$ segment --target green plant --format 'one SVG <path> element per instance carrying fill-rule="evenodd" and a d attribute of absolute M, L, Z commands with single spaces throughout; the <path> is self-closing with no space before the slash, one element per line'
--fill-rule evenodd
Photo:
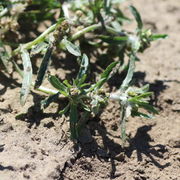
<path fill-rule="evenodd" d="M 150 86 L 146 85 L 140 88 L 134 87 L 130 84 L 132 80 L 135 69 L 135 62 L 139 60 L 137 53 L 141 53 L 150 46 L 150 42 L 167 36 L 163 34 L 154 34 L 148 29 L 144 29 L 141 17 L 135 7 L 130 6 L 130 10 L 137 23 L 137 28 L 131 32 L 126 31 L 123 26 L 124 22 L 129 22 L 132 20 L 125 16 L 119 8 L 119 1 L 115 0 L 95 0 L 91 1 L 87 0 L 82 1 L 78 0 L 70 1 L 59 3 L 56 1 L 48 1 L 48 8 L 44 6 L 46 1 L 39 2 L 33 1 L 25 4 L 27 9 L 32 9 L 33 6 L 38 7 L 44 7 L 43 12 L 45 16 L 37 17 L 34 11 L 23 11 L 18 14 L 16 20 L 28 19 L 33 17 L 33 23 L 37 24 L 46 20 L 54 21 L 56 15 L 59 11 L 59 16 L 56 23 L 52 25 L 42 33 L 37 36 L 36 39 L 24 44 L 18 45 L 19 42 L 12 47 L 12 42 L 6 40 L 7 34 L 11 32 L 11 26 L 1 33 L 3 37 L 0 43 L 1 50 L 0 51 L 1 62 L 6 70 L 9 71 L 8 63 L 12 63 L 16 71 L 20 74 L 23 79 L 20 95 L 20 101 L 23 106 L 25 104 L 29 91 L 33 90 L 32 87 L 36 90 L 42 91 L 51 95 L 41 102 L 43 109 L 56 99 L 62 97 L 66 98 L 68 103 L 64 109 L 59 112 L 60 115 L 67 113 L 69 114 L 70 130 L 72 139 L 78 139 L 82 128 L 85 126 L 90 117 L 97 115 L 109 101 L 109 99 L 113 99 L 119 101 L 121 109 L 121 118 L 120 122 L 121 128 L 121 136 L 124 142 L 126 139 L 126 121 L 129 116 L 139 116 L 147 118 L 151 118 L 151 115 L 140 112 L 141 107 L 151 113 L 157 113 L 154 107 L 149 104 L 148 101 L 153 92 L 148 92 Z M 79 70 L 76 77 L 71 79 L 62 81 L 55 76 L 50 74 L 47 70 L 48 66 L 51 62 L 51 56 L 59 50 L 68 56 L 70 53 L 79 66 Z M 117 80 L 121 85 L 116 92 L 108 92 L 104 86 L 115 73 L 127 73 L 123 81 Z M 31 60 L 35 54 L 39 54 L 43 56 L 35 82 L 32 82 L 33 70 L 33 65 Z M 95 59 L 94 64 L 99 66 L 105 70 L 95 79 L 89 79 L 89 68 L 93 65 L 91 59 Z M 0 15 L 1 19 L 6 18 L 7 12 L 11 13 L 8 5 L 3 5 Z M 43 80 L 48 77 L 49 82 L 56 90 L 46 88 L 42 86 Z M 17 61 L 17 54 L 21 54 L 23 69 L 23 73 Z M 9 53 L 7 50 L 7 45 L 11 50 Z M 22 1 L 16 2 L 22 4 Z M 12 6 L 14 5 L 8 1 Z"/>

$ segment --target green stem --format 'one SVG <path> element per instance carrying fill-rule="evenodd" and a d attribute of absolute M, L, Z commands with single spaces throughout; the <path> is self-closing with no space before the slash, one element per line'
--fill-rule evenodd
<path fill-rule="evenodd" d="M 73 41 L 77 39 L 81 36 L 88 32 L 93 31 L 102 27 L 103 26 L 99 23 L 97 24 L 95 24 L 87 27 L 79 31 L 73 35 L 71 35 L 73 36 L 69 39 Z"/>
<path fill-rule="evenodd" d="M 35 90 L 37 90 L 44 93 L 52 95 L 57 94 L 59 91 L 51 89 L 41 86 L 40 87 Z M 34 85 L 34 83 L 31 84 Z"/>
<path fill-rule="evenodd" d="M 22 46 L 22 47 L 19 47 L 13 51 L 12 56 L 13 56 L 19 53 L 21 48 L 23 47 L 24 49 L 28 49 L 27 50 L 31 48 L 32 46 L 37 44 L 41 42 L 45 39 L 48 34 L 55 30 L 55 29 L 57 25 L 57 23 L 51 26 L 39 36 L 34 40 L 23 45 Z"/>

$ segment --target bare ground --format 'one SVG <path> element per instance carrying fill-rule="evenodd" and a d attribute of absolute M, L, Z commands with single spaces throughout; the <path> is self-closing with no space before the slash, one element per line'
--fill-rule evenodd
<path fill-rule="evenodd" d="M 0 159 L 0 180 L 24 179 L 39 180 L 87 180 L 102 180 L 106 179 L 127 180 L 180 180 L 180 81 L 179 77 L 180 71 L 180 19 L 179 15 L 180 7 L 180 1 L 176 0 L 161 0 L 157 1 L 153 0 L 132 0 L 128 2 L 136 6 L 142 15 L 146 27 L 151 27 L 155 33 L 166 33 L 170 36 L 168 39 L 156 42 L 142 55 L 140 55 L 141 61 L 137 63 L 137 71 L 135 75 L 138 84 L 149 83 L 151 88 L 155 93 L 153 101 L 161 113 L 151 120 L 146 120 L 139 118 L 130 119 L 127 125 L 127 133 L 130 139 L 124 148 L 121 147 L 121 141 L 119 137 L 120 131 L 118 127 L 119 107 L 117 103 L 110 103 L 98 119 L 94 119 L 89 122 L 86 130 L 80 144 L 74 147 L 73 143 L 68 139 L 66 134 L 68 125 L 62 121 L 66 120 L 55 115 L 57 105 L 52 105 L 43 116 L 37 109 L 38 105 L 34 107 L 32 102 L 38 102 L 39 95 L 33 93 L 25 107 L 20 107 L 19 100 L 19 94 L 20 87 L 19 80 L 11 80 L 4 76 L 0 71 Z M 19 113 L 26 112 L 29 106 L 33 106 L 28 110 L 28 114 L 25 120 L 16 120 L 15 115 Z"/>

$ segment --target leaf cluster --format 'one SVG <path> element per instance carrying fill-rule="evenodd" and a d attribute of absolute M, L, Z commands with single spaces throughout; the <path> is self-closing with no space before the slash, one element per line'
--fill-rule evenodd
<path fill-rule="evenodd" d="M 71 139 L 78 139 L 82 128 L 85 126 L 90 117 L 97 115 L 108 102 L 111 99 L 117 100 L 121 108 L 121 117 L 120 121 L 121 129 L 121 135 L 124 140 L 126 139 L 125 124 L 129 116 L 138 116 L 148 118 L 152 117 L 149 113 L 156 114 L 157 110 L 149 104 L 149 99 L 152 94 L 149 90 L 148 85 L 139 88 L 131 86 L 136 62 L 138 59 L 138 53 L 141 53 L 150 46 L 151 42 L 155 40 L 168 37 L 164 34 L 153 34 L 150 29 L 145 29 L 140 14 L 134 6 L 130 6 L 129 9 L 138 25 L 130 32 L 123 27 L 124 23 L 128 23 L 132 20 L 124 14 L 119 7 L 122 1 L 116 0 L 71 0 L 67 1 L 47 0 L 37 1 L 34 0 L 25 2 L 25 7 L 23 11 L 18 13 L 16 17 L 16 22 L 20 22 L 20 26 L 24 26 L 24 22 L 28 22 L 36 29 L 41 22 L 48 21 L 53 24 L 42 33 L 38 33 L 37 37 L 30 42 L 20 45 L 20 40 L 15 44 L 7 40 L 7 34 L 11 32 L 11 28 L 2 31 L 3 37 L 0 43 L 0 62 L 8 73 L 9 69 L 8 64 L 11 63 L 16 71 L 22 76 L 22 87 L 20 93 L 20 103 L 24 105 L 31 90 L 38 90 L 51 95 L 41 102 L 42 109 L 46 108 L 51 103 L 62 96 L 67 99 L 67 105 L 58 113 L 61 115 L 69 114 L 70 133 Z M 60 51 L 66 55 L 71 55 L 79 66 L 76 76 L 71 79 L 62 80 L 48 72 L 49 63 L 52 65 L 51 57 Z M 120 73 L 123 71 L 126 75 L 123 81 L 117 79 L 121 85 L 117 88 L 115 93 L 109 92 L 104 86 L 115 73 Z M 40 55 L 41 59 L 37 75 L 35 75 L 35 82 L 33 82 L 33 70 L 34 66 L 32 60 L 35 55 Z M 10 1 L 2 7 L 7 9 L 0 12 L 0 19 L 7 18 L 11 13 L 11 9 L 14 5 Z M 95 66 L 100 66 L 103 70 L 95 79 L 91 79 L 90 71 L 93 61 Z M 54 89 L 49 89 L 42 86 L 45 78 L 47 78 Z M 17 59 L 19 53 L 22 61 L 19 66 Z M 9 46 L 10 52 L 6 51 Z M 145 109 L 148 113 L 141 110 Z"/>

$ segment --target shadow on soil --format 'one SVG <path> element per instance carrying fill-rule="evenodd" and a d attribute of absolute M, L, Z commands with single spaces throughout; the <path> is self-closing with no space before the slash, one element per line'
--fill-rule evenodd
<path fill-rule="evenodd" d="M 10 170 L 13 171 L 15 169 L 11 166 L 6 166 L 0 165 L 0 171 L 6 170 Z M 4 146 L 6 145 L 0 145 L 0 151 L 1 153 L 4 149 Z"/>
<path fill-rule="evenodd" d="M 145 126 L 139 127 L 137 130 L 136 134 L 129 142 L 130 146 L 125 150 L 127 156 L 130 158 L 134 150 L 137 154 L 137 159 L 138 161 L 142 161 L 143 159 L 143 154 L 151 161 L 148 161 L 152 163 L 157 167 L 162 169 L 169 166 L 171 164 L 167 163 L 163 165 L 162 165 L 156 160 L 157 158 L 162 159 L 165 152 L 167 152 L 166 146 L 159 144 L 152 146 L 149 143 L 153 141 L 148 133 L 152 128 L 153 126 L 151 125 L 147 126 L 146 124 Z"/>
<path fill-rule="evenodd" d="M 0 165 L 0 171 L 7 170 L 13 171 L 15 169 L 11 166 L 4 166 Z"/>
<path fill-rule="evenodd" d="M 35 125 L 35 126 L 39 126 L 41 122 L 44 118 L 49 118 L 47 117 L 55 118 L 59 116 L 58 113 L 47 113 L 43 112 L 42 108 L 41 107 L 41 100 L 45 99 L 42 96 L 32 92 L 31 95 L 32 93 L 33 99 L 33 104 L 32 106 L 28 108 L 27 112 L 19 115 L 15 118 L 18 120 L 26 121 L 29 125 L 27 126 L 30 128 Z M 47 124 L 47 128 L 49 128 L 55 125 L 54 124 L 53 121 L 51 124 L 50 122 L 48 126 Z"/>
<path fill-rule="evenodd" d="M 122 162 L 126 162 L 126 159 L 131 157 L 134 151 L 137 153 L 137 161 L 142 161 L 143 159 L 143 155 L 144 155 L 150 160 L 146 163 L 150 163 L 153 164 L 157 167 L 162 169 L 167 167 L 171 164 L 167 163 L 163 165 L 159 163 L 157 159 L 164 159 L 163 154 L 168 151 L 167 150 L 165 146 L 160 144 L 155 145 L 151 147 L 150 143 L 152 140 L 148 132 L 152 129 L 153 125 L 139 127 L 134 137 L 129 140 L 129 146 L 124 148 L 121 147 L 120 144 L 115 143 L 113 139 L 110 134 L 106 131 L 105 125 L 103 123 L 99 124 L 100 123 L 93 122 L 92 125 L 94 127 L 90 127 L 92 135 L 98 132 L 98 134 L 102 139 L 103 143 L 103 147 L 99 145 L 98 144 L 97 140 L 93 139 L 93 137 L 91 143 L 81 143 L 81 151 L 79 157 L 79 158 L 83 156 L 90 157 L 96 157 L 100 160 L 105 160 L 103 161 L 111 162 L 111 169 L 110 176 L 111 178 L 115 178 L 121 176 L 118 174 L 116 174 L 116 161 Z M 89 139 L 89 137 L 84 137 L 85 139 Z M 88 172 L 90 169 L 87 168 Z"/>
<path fill-rule="evenodd" d="M 11 77 L 6 76 L 3 72 L 0 72 L 0 85 L 4 87 L 0 88 L 0 95 L 3 95 L 6 91 L 8 87 L 12 89 L 18 87 L 20 87 L 20 85 L 16 80 Z"/>

